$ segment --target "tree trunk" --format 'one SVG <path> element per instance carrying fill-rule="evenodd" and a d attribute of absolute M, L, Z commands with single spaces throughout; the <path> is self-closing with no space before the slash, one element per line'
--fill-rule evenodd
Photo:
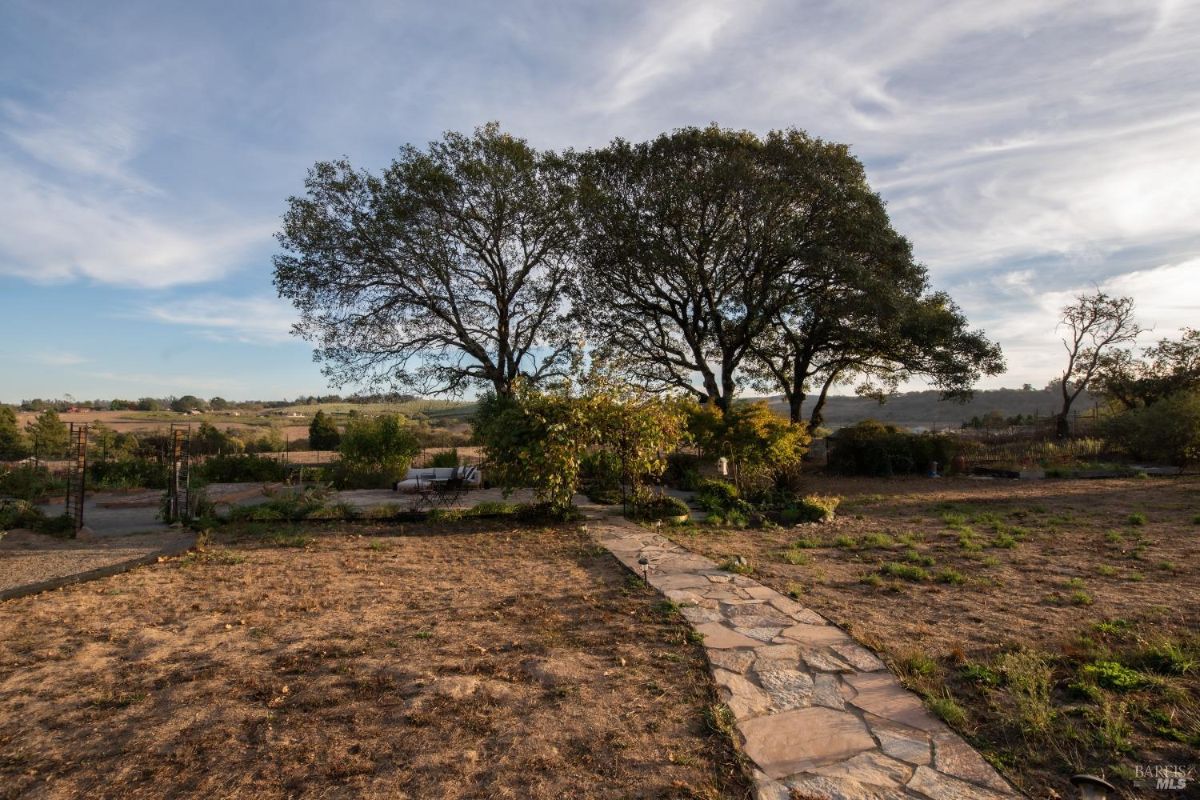
<path fill-rule="evenodd" d="M 1068 412 L 1062 412 L 1056 416 L 1056 439 L 1066 439 L 1070 437 L 1070 432 L 1069 416 Z"/>

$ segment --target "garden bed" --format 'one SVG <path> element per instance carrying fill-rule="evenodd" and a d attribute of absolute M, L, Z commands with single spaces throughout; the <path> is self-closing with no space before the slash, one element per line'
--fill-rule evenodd
<path fill-rule="evenodd" d="M 930 705 L 1034 797 L 1076 796 L 1067 779 L 1077 772 L 1105 773 L 1129 798 L 1144 794 L 1134 783 L 1139 766 L 1197 765 L 1200 737 L 1200 479 L 1191 478 L 1016 482 L 961 479 L 809 479 L 804 491 L 844 496 L 835 522 L 756 530 L 703 527 L 669 529 L 667 535 L 721 563 L 742 557 L 755 578 L 793 596 L 847 628 L 860 641 L 879 650 L 909 685 L 926 695 Z"/>
<path fill-rule="evenodd" d="M 0 796 L 115 796 L 513 798 L 607 797 L 742 798 L 748 788 L 730 743 L 707 723 L 715 696 L 703 655 L 678 615 L 573 526 L 538 528 L 478 520 L 439 525 L 301 528 L 276 522 L 228 525 L 197 552 L 110 578 L 0 605 Z"/>

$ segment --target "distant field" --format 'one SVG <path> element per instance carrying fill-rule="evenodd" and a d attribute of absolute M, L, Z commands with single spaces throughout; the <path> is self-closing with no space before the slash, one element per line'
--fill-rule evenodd
<path fill-rule="evenodd" d="M 64 423 L 100 423 L 120 433 L 163 429 L 174 423 L 198 425 L 208 423 L 222 429 L 230 428 L 238 430 L 275 426 L 289 439 L 306 438 L 309 423 L 319 409 L 338 418 L 348 417 L 352 411 L 368 416 L 395 413 L 410 417 L 423 416 L 431 420 L 466 421 L 475 411 L 476 403 L 439 400 L 417 400 L 404 403 L 377 403 L 369 404 L 335 403 L 300 405 L 260 410 L 209 412 L 196 415 L 167 411 L 96 411 L 62 412 L 60 417 Z M 24 426 L 39 415 L 34 412 L 17 412 L 18 424 Z"/>

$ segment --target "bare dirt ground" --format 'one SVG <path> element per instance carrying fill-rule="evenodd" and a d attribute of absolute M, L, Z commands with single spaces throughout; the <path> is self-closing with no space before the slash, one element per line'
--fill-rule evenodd
<path fill-rule="evenodd" d="M 681 620 L 577 528 L 530 529 L 480 522 L 418 528 L 231 526 L 197 553 L 84 585 L 0 604 L 0 797 L 346 797 L 431 798 L 746 797 L 747 785 L 728 740 L 712 732 L 705 715 L 715 696 L 700 647 L 690 642 Z"/>
<path fill-rule="evenodd" d="M 1035 797 L 1075 796 L 1066 779 L 1074 772 L 1105 772 L 1130 797 L 1145 796 L 1136 785 L 1138 765 L 1200 765 L 1200 478 L 1173 479 L 1053 481 L 810 479 L 805 491 L 844 497 L 837 519 L 830 524 L 754 530 L 700 527 L 674 529 L 675 540 L 720 562 L 741 554 L 754 566 L 753 576 L 819 611 L 880 652 L 899 674 L 1012 778 Z"/>
<path fill-rule="evenodd" d="M 0 539 L 0 592 L 82 573 L 144 557 L 157 552 L 185 547 L 193 540 L 192 534 L 173 530 L 89 541 L 64 539 L 29 531 L 15 530 Z"/>

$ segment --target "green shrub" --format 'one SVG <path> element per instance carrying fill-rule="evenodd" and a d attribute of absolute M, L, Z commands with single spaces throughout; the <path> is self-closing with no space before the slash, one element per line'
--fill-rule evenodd
<path fill-rule="evenodd" d="M 1090 679 L 1097 684 L 1106 688 L 1122 692 L 1135 690 L 1146 684 L 1146 678 L 1140 673 L 1114 661 L 1098 661 L 1083 666 L 1081 673 L 1085 678 Z"/>
<path fill-rule="evenodd" d="M 861 537 L 859 544 L 861 548 L 892 548 L 895 544 L 894 538 L 884 533 L 872 533 Z"/>
<path fill-rule="evenodd" d="M 727 559 L 719 565 L 720 569 L 738 574 L 747 575 L 753 572 L 754 568 L 746 558 L 740 556 L 733 556 Z"/>
<path fill-rule="evenodd" d="M 1141 512 L 1134 512 L 1128 516 L 1128 523 L 1133 526 L 1141 526 L 1146 524 L 1147 518 L 1145 514 Z"/>
<path fill-rule="evenodd" d="M 140 458 L 125 458 L 112 461 L 97 461 L 88 465 L 89 487 L 111 489 L 140 488 L 163 489 L 167 487 L 169 471 L 166 465 L 150 459 Z"/>
<path fill-rule="evenodd" d="M 935 560 L 930 556 L 922 554 L 915 549 L 910 548 L 904 552 L 904 560 L 910 563 L 925 567 L 931 567 L 935 564 Z"/>
<path fill-rule="evenodd" d="M 1200 460 L 1200 392 L 1193 391 L 1178 393 L 1143 408 L 1132 409 L 1118 414 L 1106 421 L 1103 430 L 1106 439 L 1126 451 L 1135 458 L 1183 467 Z"/>
<path fill-rule="evenodd" d="M 228 516 L 231 521 L 250 521 L 257 522 L 280 521 L 297 521 L 307 519 L 351 518 L 358 515 L 355 510 L 343 504 L 328 504 L 329 491 L 322 487 L 310 487 L 301 492 L 285 490 L 271 494 L 268 500 L 261 504 L 250 506 L 236 506 L 230 509 Z"/>
<path fill-rule="evenodd" d="M 668 455 L 666 461 L 666 469 L 663 477 L 668 484 L 684 491 L 696 491 L 701 481 L 701 469 L 704 463 L 700 456 L 688 453 L 681 453 L 677 452 Z"/>
<path fill-rule="evenodd" d="M 456 448 L 451 449 L 432 454 L 428 466 L 431 468 L 451 468 L 459 466 L 459 455 Z"/>
<path fill-rule="evenodd" d="M 985 665 L 979 664 L 966 664 L 961 668 L 960 673 L 964 679 L 988 686 L 997 686 L 1000 682 L 1001 678 L 998 673 Z"/>
<path fill-rule="evenodd" d="M 1162 638 L 1144 645 L 1134 658 L 1137 663 L 1155 672 L 1170 675 L 1188 675 L 1200 670 L 1200 648 L 1184 646 L 1177 642 Z"/>
<path fill-rule="evenodd" d="M 685 407 L 687 429 L 706 456 L 713 459 L 723 456 L 732 457 L 743 483 L 766 477 L 766 483 L 779 485 L 790 472 L 798 467 L 812 440 L 804 423 L 793 423 L 773 412 L 765 402 L 739 403 L 723 413 L 712 407 L 691 402 Z"/>
<path fill-rule="evenodd" d="M 477 504 L 469 510 L 470 514 L 476 516 L 490 516 L 511 515 L 516 513 L 519 509 L 519 505 L 515 503 L 495 501 L 486 501 Z"/>
<path fill-rule="evenodd" d="M 730 510 L 742 510 L 746 509 L 746 503 L 740 498 L 737 488 L 731 483 L 725 481 L 713 479 L 702 479 L 697 486 L 696 502 L 703 510 L 713 513 L 720 513 Z"/>
<path fill-rule="evenodd" d="M 196 471 L 203 480 L 209 483 L 229 483 L 248 482 L 263 483 L 284 481 L 288 475 L 288 467 L 276 459 L 260 455 L 244 454 L 214 456 L 205 460 Z"/>
<path fill-rule="evenodd" d="M 32 502 L 37 501 L 49 495 L 62 493 L 65 489 L 65 482 L 53 476 L 47 467 L 27 464 L 11 468 L 0 467 L 0 494 Z"/>
<path fill-rule="evenodd" d="M 790 548 L 783 551 L 780 558 L 786 563 L 790 565 L 797 566 L 807 565 L 811 559 L 809 554 L 801 549 Z"/>
<path fill-rule="evenodd" d="M 26 500 L 0 500 L 0 532 L 16 529 L 25 529 L 58 537 L 71 537 L 74 533 L 74 521 L 65 514 L 48 518 L 43 511 Z"/>
<path fill-rule="evenodd" d="M 657 494 L 637 502 L 634 509 L 634 517 L 650 520 L 658 520 L 681 516 L 690 514 L 690 509 L 686 503 L 679 499 L 665 494 Z"/>
<path fill-rule="evenodd" d="M 957 443 L 952 437 L 942 434 L 915 434 L 902 431 L 894 425 L 887 425 L 870 419 L 840 430 L 831 437 L 827 468 L 832 472 L 847 475 L 889 476 L 896 474 L 925 474 L 936 460 L 940 469 L 947 468 L 957 451 Z"/>
<path fill-rule="evenodd" d="M 334 421 L 331 416 L 325 414 L 323 410 L 318 409 L 309 426 L 309 445 L 313 450 L 322 451 L 338 449 L 340 441 L 340 434 Z"/>
<path fill-rule="evenodd" d="M 339 488 L 388 488 L 404 476 L 412 460 L 420 450 L 418 439 L 400 415 L 387 414 L 371 419 L 350 419 L 339 443 L 340 460 L 332 467 L 334 482 Z"/>
<path fill-rule="evenodd" d="M 1003 654 L 997 663 L 1009 692 L 1016 704 L 1019 716 L 1026 727 L 1038 733 L 1047 730 L 1055 715 L 1054 707 L 1051 701 L 1052 671 L 1050 664 L 1041 654 L 1033 651 L 1020 651 Z"/>
<path fill-rule="evenodd" d="M 796 507 L 799 520 L 807 522 L 827 522 L 833 519 L 841 501 L 841 497 L 830 495 L 824 496 L 815 494 L 803 497 Z"/>

